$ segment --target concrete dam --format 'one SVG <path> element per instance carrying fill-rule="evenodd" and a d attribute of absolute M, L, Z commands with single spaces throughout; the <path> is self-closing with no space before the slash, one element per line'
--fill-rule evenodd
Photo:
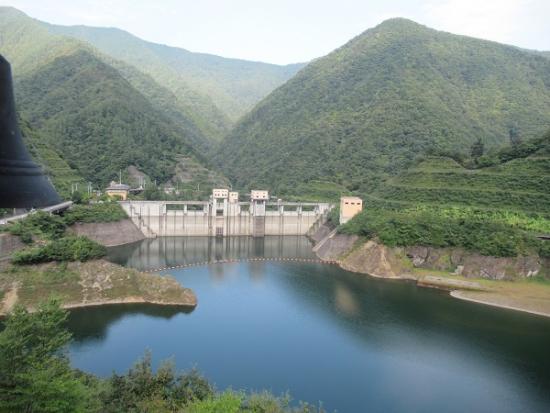
<path fill-rule="evenodd" d="M 252 191 L 250 202 L 239 202 L 237 193 L 215 189 L 209 201 L 121 201 L 120 204 L 134 223 L 146 237 L 169 236 L 247 236 L 262 237 L 268 235 L 306 235 L 310 229 L 315 229 L 325 222 L 332 205 L 325 203 L 281 202 L 269 202 L 268 191 Z"/>

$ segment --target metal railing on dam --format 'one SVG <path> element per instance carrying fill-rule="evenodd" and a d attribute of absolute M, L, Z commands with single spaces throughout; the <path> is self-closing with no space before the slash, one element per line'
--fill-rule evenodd
<path fill-rule="evenodd" d="M 213 200 L 209 201 L 121 201 L 120 204 L 145 237 L 170 236 L 238 236 L 293 235 L 304 235 L 324 223 L 332 205 L 327 203 L 273 202 L 236 202 L 232 203 L 225 200 Z"/>

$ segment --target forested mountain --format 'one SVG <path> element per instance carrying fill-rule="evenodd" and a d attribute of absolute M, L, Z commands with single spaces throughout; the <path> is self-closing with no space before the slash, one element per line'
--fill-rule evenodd
<path fill-rule="evenodd" d="M 82 177 L 97 184 L 103 185 L 129 166 L 134 166 L 151 178 L 162 182 L 171 178 L 176 172 L 177 159 L 181 156 L 192 157 L 204 163 L 202 156 L 209 147 L 208 141 L 190 115 L 178 104 L 179 100 L 174 94 L 156 83 L 153 79 L 132 67 L 102 54 L 81 41 L 49 33 L 42 24 L 11 8 L 0 8 L 0 51 L 11 63 L 14 77 L 17 108 L 35 131 L 42 145 L 47 145 L 62 156 Z"/>
<path fill-rule="evenodd" d="M 235 121 L 249 110 L 260 100 L 295 74 L 305 64 L 296 64 L 284 66 L 227 58 L 201 53 L 194 53 L 183 49 L 147 42 L 122 30 L 113 28 L 101 28 L 82 26 L 64 26 L 48 25 L 49 30 L 53 33 L 71 36 L 89 42 L 104 53 L 137 67 L 154 78 L 159 83 L 187 99 L 197 99 L 191 94 L 195 91 L 208 95 L 223 112 L 231 122 Z"/>
<path fill-rule="evenodd" d="M 468 152 L 472 143 L 480 137 L 488 149 L 504 145 L 512 139 L 526 139 L 542 134 L 550 125 L 550 60 L 530 52 L 506 45 L 436 31 L 404 19 L 391 19 L 365 32 L 325 57 L 315 60 L 288 82 L 268 96 L 237 124 L 220 148 L 216 159 L 237 186 L 267 186 L 281 193 L 293 193 L 302 183 L 319 180 L 352 189 L 374 187 L 387 176 L 404 170 L 416 156 L 435 150 Z"/>
<path fill-rule="evenodd" d="M 105 183 L 117 175 L 118 171 L 133 165 L 159 181 L 166 181 L 172 176 L 175 166 L 174 154 L 181 153 L 193 154 L 193 148 L 182 141 L 179 134 L 181 130 L 155 110 L 145 97 L 138 92 L 113 68 L 102 62 L 90 53 L 84 50 L 65 56 L 61 56 L 32 74 L 18 79 L 16 85 L 18 105 L 23 116 L 39 131 L 42 138 L 55 148 L 75 168 L 88 180 L 98 183 Z"/>
<path fill-rule="evenodd" d="M 30 18 L 23 13 L 15 9 L 7 7 L 0 7 L 0 50 L 10 61 L 14 70 L 15 77 L 36 70 L 56 57 L 72 53 L 77 50 L 87 50 L 94 54 L 97 58 L 116 68 L 124 78 L 130 82 L 132 86 L 149 99 L 153 105 L 186 131 L 185 137 L 202 150 L 206 150 L 213 137 L 217 137 L 227 130 L 227 121 L 225 117 L 206 96 L 200 95 L 194 92 L 178 95 L 173 91 L 160 85 L 152 78 L 136 68 L 121 61 L 99 52 L 87 43 L 65 36 L 51 34 L 46 24 Z"/>

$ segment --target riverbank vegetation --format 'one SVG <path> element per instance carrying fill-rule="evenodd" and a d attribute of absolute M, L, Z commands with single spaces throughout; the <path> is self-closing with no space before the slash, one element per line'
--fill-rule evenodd
<path fill-rule="evenodd" d="M 465 215 L 461 217 L 453 217 L 440 211 L 420 210 L 412 210 L 408 209 L 398 210 L 370 209 L 358 215 L 340 228 L 341 233 L 359 235 L 370 239 L 376 237 L 384 244 L 391 247 L 398 246 L 414 246 L 418 245 L 436 247 L 461 247 L 484 255 L 500 257 L 510 257 L 522 255 L 538 254 L 545 257 L 550 257 L 550 249 L 545 241 L 539 240 L 532 235 L 522 230 L 494 220 L 487 216 Z"/>
<path fill-rule="evenodd" d="M 165 362 L 154 372 L 149 352 L 124 374 L 113 373 L 110 378 L 102 378 L 71 368 L 67 353 L 67 346 L 72 338 L 65 326 L 68 314 L 53 300 L 39 306 L 35 313 L 30 313 L 22 307 L 16 307 L 5 320 L 4 329 L 0 334 L 0 412 L 47 412 L 52 413 L 91 412 L 113 413 L 131 412 L 180 413 L 234 412 L 309 413 L 324 411 L 306 404 L 291 406 L 288 396 L 277 397 L 268 392 L 252 393 L 229 390 L 219 393 L 204 377 L 194 370 L 184 373 L 176 371 L 173 363 Z"/>

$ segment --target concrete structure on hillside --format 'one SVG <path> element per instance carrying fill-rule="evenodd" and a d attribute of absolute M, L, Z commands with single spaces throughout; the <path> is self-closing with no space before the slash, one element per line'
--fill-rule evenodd
<path fill-rule="evenodd" d="M 104 191 L 109 197 L 114 198 L 118 198 L 122 200 L 127 200 L 130 189 L 130 186 L 125 184 L 119 183 L 112 181 L 108 188 Z"/>
<path fill-rule="evenodd" d="M 267 235 L 305 235 L 309 230 L 323 224 L 332 205 L 325 203 L 269 202 L 269 195 L 267 191 L 252 191 L 250 202 L 239 202 L 238 193 L 219 189 L 214 189 L 209 201 L 125 201 L 120 203 L 129 216 L 146 237 L 167 236 L 252 236 L 261 237 Z"/>
<path fill-rule="evenodd" d="M 363 206 L 363 202 L 361 198 L 356 197 L 352 197 L 346 196 L 348 197 L 341 197 L 340 202 L 340 212 L 339 221 L 341 225 L 347 222 L 351 219 L 362 210 Z"/>

